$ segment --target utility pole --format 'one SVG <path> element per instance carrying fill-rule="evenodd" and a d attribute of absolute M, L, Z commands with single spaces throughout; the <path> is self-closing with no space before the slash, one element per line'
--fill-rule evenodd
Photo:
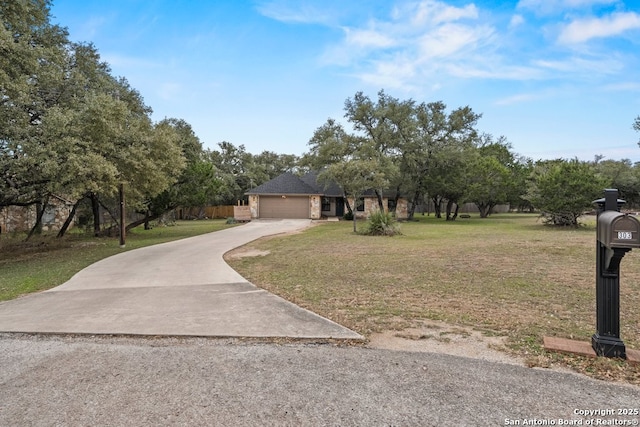
<path fill-rule="evenodd" d="M 125 223 L 125 204 L 124 187 L 124 183 L 121 183 L 119 187 L 119 192 L 120 214 L 120 248 L 125 248 L 125 234 L 126 230 Z"/>

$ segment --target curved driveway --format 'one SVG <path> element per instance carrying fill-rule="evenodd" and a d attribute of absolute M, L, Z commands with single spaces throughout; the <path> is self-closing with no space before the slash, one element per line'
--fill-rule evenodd
<path fill-rule="evenodd" d="M 47 291 L 0 303 L 0 332 L 51 333 L 175 336 L 270 337 L 362 339 L 360 335 L 329 320 L 303 309 L 261 289 L 250 283 L 224 262 L 223 256 L 227 251 L 264 236 L 295 231 L 309 227 L 310 220 L 261 220 L 216 232 L 181 240 L 125 252 L 100 261 L 79 272 L 66 283 Z"/>

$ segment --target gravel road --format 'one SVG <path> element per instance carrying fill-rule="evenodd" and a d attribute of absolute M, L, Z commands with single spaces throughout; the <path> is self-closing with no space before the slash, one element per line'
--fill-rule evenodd
<path fill-rule="evenodd" d="M 609 414 L 601 410 L 640 409 L 640 387 L 594 381 L 579 375 L 439 354 L 386 350 L 321 343 L 262 342 L 233 339 L 60 336 L 36 336 L 0 333 L 0 426 L 400 426 L 470 426 L 523 425 L 524 420 L 560 424 L 558 420 L 575 420 L 578 426 L 610 420 L 636 422 L 640 416 Z"/>

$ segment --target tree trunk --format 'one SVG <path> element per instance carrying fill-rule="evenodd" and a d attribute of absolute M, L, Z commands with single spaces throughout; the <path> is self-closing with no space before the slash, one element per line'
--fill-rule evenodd
<path fill-rule="evenodd" d="M 382 194 L 383 193 L 375 189 L 375 193 L 377 198 L 379 208 L 381 212 L 383 212 L 385 211 L 384 206 Z"/>
<path fill-rule="evenodd" d="M 43 216 L 48 204 L 48 197 L 46 197 L 42 203 L 42 201 L 36 202 L 35 207 L 36 205 L 36 220 L 34 225 L 31 229 L 25 240 L 27 241 L 35 234 L 41 235 L 42 231 L 42 220 Z"/>
<path fill-rule="evenodd" d="M 77 209 L 79 205 L 83 199 L 80 199 L 74 204 L 70 213 L 57 235 L 57 238 L 62 238 L 65 234 L 71 224 L 76 213 Z"/>
<path fill-rule="evenodd" d="M 353 230 L 354 233 L 358 232 L 357 231 L 357 215 L 358 201 L 359 197 L 355 194 L 354 195 L 354 204 L 352 212 Z"/>
<path fill-rule="evenodd" d="M 344 204 L 347 210 L 347 212 L 353 215 L 353 211 L 348 200 L 348 195 L 343 190 L 343 196 Z"/>
<path fill-rule="evenodd" d="M 396 191 L 394 198 L 393 208 L 392 212 L 395 212 L 397 208 L 398 202 L 401 196 L 400 188 L 398 187 L 397 186 Z"/>
<path fill-rule="evenodd" d="M 457 203 L 455 203 L 455 209 L 454 211 L 452 220 L 456 220 L 459 212 L 460 205 Z"/>
<path fill-rule="evenodd" d="M 442 217 L 441 212 L 441 208 L 440 204 L 442 199 L 439 196 L 431 197 L 434 204 L 434 213 L 437 219 Z"/>
<path fill-rule="evenodd" d="M 455 217 L 452 216 L 452 209 L 455 202 L 453 200 L 449 200 L 447 201 L 446 210 L 446 221 L 450 221 L 455 220 Z"/>
<path fill-rule="evenodd" d="M 493 209 L 495 206 L 495 204 L 489 203 L 476 203 L 476 207 L 477 206 L 480 213 L 480 218 L 486 218 L 491 214 Z"/>
<path fill-rule="evenodd" d="M 150 223 L 149 215 L 150 213 L 148 209 L 147 209 L 145 213 L 144 224 L 144 229 L 146 230 L 150 230 L 151 228 L 149 223 Z"/>
<path fill-rule="evenodd" d="M 409 205 L 407 214 L 408 214 L 407 218 L 408 220 L 412 220 L 414 216 L 417 203 L 421 196 L 421 193 L 417 190 L 414 194 L 413 200 L 412 201 Z"/>
<path fill-rule="evenodd" d="M 151 215 L 146 216 L 143 218 L 135 221 L 127 225 L 125 229 L 127 231 L 129 231 L 134 228 L 146 222 L 153 221 L 159 218 L 162 214 L 153 214 Z"/>
<path fill-rule="evenodd" d="M 100 210 L 100 206 L 98 198 L 95 193 L 91 193 L 89 197 L 90 197 L 94 225 L 94 236 L 96 237 L 100 236 L 101 231 Z"/>

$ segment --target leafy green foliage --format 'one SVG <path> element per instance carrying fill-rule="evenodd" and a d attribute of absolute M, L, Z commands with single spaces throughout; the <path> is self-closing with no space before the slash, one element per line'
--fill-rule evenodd
<path fill-rule="evenodd" d="M 593 208 L 592 203 L 601 193 L 607 182 L 597 175 L 592 164 L 575 159 L 570 161 L 561 160 L 541 161 L 535 165 L 526 197 L 540 212 L 545 221 L 553 225 L 568 226 L 578 226 L 578 218 L 587 210 Z"/>
<path fill-rule="evenodd" d="M 626 201 L 625 208 L 636 208 L 640 207 L 640 168 L 634 167 L 630 160 L 625 159 L 620 161 L 609 160 L 597 161 L 595 165 L 595 169 L 599 175 L 606 181 L 606 188 L 614 188 L 619 190 L 620 197 Z"/>
<path fill-rule="evenodd" d="M 467 106 L 448 112 L 444 102 L 418 103 L 412 99 L 402 100 L 393 97 L 381 90 L 374 101 L 360 91 L 345 101 L 345 116 L 353 127 L 353 133 L 346 132 L 342 125 L 331 119 L 317 129 L 309 142 L 310 150 L 303 158 L 303 165 L 318 170 L 324 170 L 320 178 L 343 185 L 338 176 L 343 165 L 356 160 L 375 162 L 377 171 L 386 181 L 386 187 L 368 187 L 377 194 L 379 207 L 383 208 L 382 195 L 384 190 L 392 191 L 409 199 L 409 219 L 417 204 L 421 204 L 427 194 L 437 207 L 436 215 L 440 217 L 440 200 L 447 199 L 447 219 L 455 219 L 459 204 L 469 199 L 480 204 L 487 216 L 495 204 L 518 199 L 523 189 L 522 175 L 517 175 L 518 162 L 503 137 L 494 142 L 491 138 L 481 138 L 476 128 L 480 116 Z M 513 183 L 521 184 L 518 192 Z"/>
<path fill-rule="evenodd" d="M 513 203 L 516 207 L 522 203 L 519 197 L 525 187 L 525 167 L 510 150 L 512 146 L 502 137 L 496 140 L 490 135 L 484 135 L 477 150 L 477 156 L 471 158 L 468 167 L 468 177 L 467 200 L 475 203 L 479 210 L 481 218 L 486 218 L 496 205 L 506 203 Z"/>
<path fill-rule="evenodd" d="M 395 219 L 393 213 L 380 210 L 376 210 L 370 214 L 366 225 L 360 234 L 379 236 L 392 236 L 401 234 L 399 225 Z"/>
<path fill-rule="evenodd" d="M 142 210 L 150 210 L 150 201 L 174 184 L 185 167 L 186 152 L 180 144 L 179 135 L 173 127 L 162 124 L 154 125 L 150 119 L 151 109 L 145 105 L 141 96 L 125 79 L 112 76 L 108 65 L 101 61 L 96 48 L 90 44 L 70 43 L 66 29 L 50 24 L 49 0 L 21 1 L 1 3 L 0 14 L 3 24 L 0 28 L 0 122 L 6 124 L 0 127 L 0 206 L 46 204 L 52 195 L 61 195 L 78 203 L 88 197 L 93 203 L 95 229 L 99 232 L 98 205 L 105 207 L 114 204 L 118 186 L 124 182 L 127 187 L 127 205 Z"/>

